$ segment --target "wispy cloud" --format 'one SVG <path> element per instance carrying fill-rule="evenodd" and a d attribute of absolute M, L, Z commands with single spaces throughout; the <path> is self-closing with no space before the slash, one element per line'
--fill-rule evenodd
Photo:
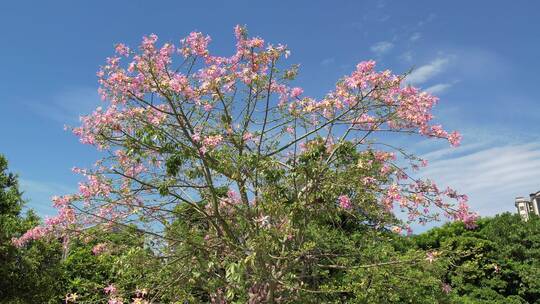
<path fill-rule="evenodd" d="M 64 124 L 70 124 L 77 123 L 79 116 L 87 114 L 97 107 L 100 102 L 99 97 L 95 88 L 78 87 L 68 89 L 42 101 L 31 101 L 26 103 L 30 110 L 39 115 Z"/>
<path fill-rule="evenodd" d="M 61 195 L 74 192 L 74 188 L 58 183 L 20 178 L 20 186 L 23 192 L 23 197 L 28 198 L 33 198 L 28 203 L 26 207 L 36 210 L 39 215 L 51 215 L 55 213 L 55 210 L 52 206 L 51 197 L 55 195 Z"/>
<path fill-rule="evenodd" d="M 398 58 L 404 62 L 404 63 L 409 64 L 413 61 L 413 52 L 409 50 L 400 55 Z"/>
<path fill-rule="evenodd" d="M 386 53 L 391 50 L 394 46 L 392 42 L 386 41 L 382 41 L 375 44 L 370 47 L 370 50 L 377 55 L 380 56 Z"/>
<path fill-rule="evenodd" d="M 420 34 L 422 33 L 416 32 L 414 33 L 413 33 L 409 39 L 410 42 L 415 42 L 421 39 L 422 35 Z"/>
<path fill-rule="evenodd" d="M 448 90 L 452 85 L 451 83 L 441 83 L 439 84 L 438 84 L 428 87 L 425 91 L 432 94 L 441 94 Z"/>
<path fill-rule="evenodd" d="M 540 171 L 536 170 L 540 165 L 540 142 L 523 144 L 514 144 L 486 147 L 476 144 L 469 146 L 466 152 L 453 157 L 457 153 L 451 153 L 446 149 L 432 152 L 422 156 L 430 160 L 430 165 L 420 174 L 424 177 L 432 178 L 442 186 L 450 186 L 469 196 L 471 206 L 482 215 L 491 215 L 505 211 L 514 211 L 514 197 L 519 196 L 525 196 L 540 189 Z"/>
<path fill-rule="evenodd" d="M 432 22 L 433 21 L 437 18 L 436 14 L 432 13 L 430 13 L 426 18 L 418 22 L 417 25 L 419 27 L 421 27 Z"/>
<path fill-rule="evenodd" d="M 406 81 L 407 84 L 416 85 L 424 83 L 444 71 L 447 67 L 450 61 L 450 57 L 439 57 L 429 63 L 418 68 L 414 70 L 407 76 Z"/>
<path fill-rule="evenodd" d="M 69 187 L 62 184 L 52 182 L 48 182 L 32 180 L 21 178 L 20 180 L 21 188 L 25 191 L 30 191 L 38 193 L 46 193 L 44 194 L 53 193 L 57 195 L 68 192 L 74 190 Z"/>
<path fill-rule="evenodd" d="M 335 63 L 335 59 L 334 57 L 331 57 L 323 59 L 320 63 L 321 66 L 329 66 Z"/>

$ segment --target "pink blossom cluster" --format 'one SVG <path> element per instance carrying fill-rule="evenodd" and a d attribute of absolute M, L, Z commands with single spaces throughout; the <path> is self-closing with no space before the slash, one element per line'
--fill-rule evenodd
<path fill-rule="evenodd" d="M 436 260 L 440 253 L 436 251 L 428 251 L 426 254 L 426 259 L 429 263 L 433 263 Z"/>
<path fill-rule="evenodd" d="M 290 96 L 292 98 L 297 98 L 301 95 L 303 94 L 303 89 L 298 87 L 294 87 L 291 91 Z"/>
<path fill-rule="evenodd" d="M 103 289 L 106 294 L 115 294 L 117 291 L 117 289 L 114 284 L 111 284 L 107 286 Z"/>
<path fill-rule="evenodd" d="M 124 150 L 117 150 L 114 152 L 117 162 L 123 170 L 123 174 L 128 178 L 136 177 L 147 170 L 143 163 L 132 158 L 128 156 Z"/>
<path fill-rule="evenodd" d="M 251 84 L 254 80 L 267 73 L 270 63 L 282 55 L 287 56 L 288 52 L 284 46 L 280 45 L 276 47 L 270 45 L 263 51 L 254 53 L 253 48 L 264 49 L 264 40 L 257 38 L 248 39 L 242 27 L 236 27 L 237 45 L 237 53 L 230 57 L 211 56 L 208 50 L 208 45 L 211 39 L 201 33 L 196 32 L 189 34 L 186 38 L 181 40 L 180 53 L 186 57 L 196 56 L 204 58 L 207 65 L 198 71 L 191 82 L 187 76 L 170 68 L 170 64 L 176 47 L 171 44 L 165 44 L 159 51 L 155 44 L 158 39 L 156 35 L 145 36 L 140 48 L 142 51 L 142 55 L 133 55 L 127 69 L 120 67 L 120 57 L 110 58 L 105 66 L 98 73 L 99 81 L 101 86 L 100 93 L 104 99 L 110 99 L 113 104 L 124 104 L 131 98 L 142 99 L 146 93 L 156 93 L 163 95 L 169 89 L 185 98 L 181 98 L 186 102 L 192 102 L 205 106 L 207 110 L 212 107 L 209 103 L 202 104 L 199 102 L 205 94 L 216 95 L 219 88 L 225 92 L 231 91 L 236 81 L 240 80 L 247 84 Z M 130 57 L 129 47 L 119 43 L 116 50 L 121 56 Z M 194 87 L 197 83 L 199 87 Z"/>
<path fill-rule="evenodd" d="M 21 247 L 23 246 L 30 241 L 35 240 L 41 239 L 47 235 L 51 232 L 51 227 L 47 226 L 37 226 L 25 232 L 21 237 L 12 239 L 12 244 L 17 247 Z"/>
<path fill-rule="evenodd" d="M 82 126 L 73 129 L 73 133 L 80 138 L 81 143 L 86 144 L 96 145 L 100 148 L 105 148 L 104 144 L 98 141 L 98 136 L 102 131 L 104 127 L 111 129 L 120 129 L 120 122 L 123 118 L 123 114 L 117 110 L 117 107 L 111 106 L 104 112 L 100 106 L 90 115 L 81 117 Z"/>
<path fill-rule="evenodd" d="M 120 43 L 116 45 L 115 49 L 116 53 L 122 56 L 128 56 L 130 51 L 129 47 L 121 43 Z"/>
<path fill-rule="evenodd" d="M 199 32 L 192 32 L 185 38 L 181 40 L 182 46 L 181 50 L 182 54 L 186 57 L 193 55 L 202 57 L 206 57 L 209 53 L 207 49 L 208 45 L 211 40 L 210 36 L 205 36 Z"/>
<path fill-rule="evenodd" d="M 220 213 L 224 214 L 231 215 L 235 213 L 235 208 L 241 203 L 241 199 L 239 195 L 235 190 L 231 189 L 230 188 L 227 192 L 226 197 L 221 198 L 219 202 L 218 208 Z M 207 204 L 205 207 L 208 213 L 210 214 L 214 214 L 213 206 L 211 204 Z"/>
<path fill-rule="evenodd" d="M 243 140 L 247 142 L 248 141 L 253 140 L 254 136 L 254 134 L 249 132 L 246 132 L 242 137 Z"/>
<path fill-rule="evenodd" d="M 79 183 L 79 192 L 82 197 L 87 200 L 98 196 L 105 197 L 109 195 L 112 190 L 110 183 L 100 176 L 94 175 L 86 175 L 88 181 Z"/>
<path fill-rule="evenodd" d="M 365 113 L 363 113 L 358 117 L 354 119 L 353 120 L 351 124 L 356 125 L 364 130 L 374 130 L 378 128 L 379 119 L 376 118 Z"/>
<path fill-rule="evenodd" d="M 45 219 L 45 227 L 53 227 L 67 224 L 68 223 L 73 223 L 76 221 L 76 217 L 75 210 L 68 206 L 63 207 L 58 209 L 58 213 L 56 216 L 48 218 Z"/>
<path fill-rule="evenodd" d="M 379 162 L 386 162 L 392 160 L 396 160 L 396 154 L 392 152 L 382 151 L 376 151 L 372 154 L 374 154 L 374 159 Z"/>
<path fill-rule="evenodd" d="M 118 291 L 115 285 L 113 284 L 109 284 L 111 285 L 106 286 L 103 290 L 106 295 L 108 295 L 108 304 L 124 304 L 124 302 L 123 298 L 118 295 Z"/>
<path fill-rule="evenodd" d="M 397 234 L 401 234 L 402 230 L 402 227 L 398 226 L 393 226 L 391 229 L 392 232 Z"/>
<path fill-rule="evenodd" d="M 78 198 L 72 194 L 60 197 L 56 196 L 52 198 L 53 206 L 58 209 L 57 215 L 45 219 L 44 224 L 45 225 L 37 226 L 25 232 L 22 236 L 12 239 L 12 244 L 17 247 L 21 247 L 33 240 L 38 240 L 43 238 L 56 232 L 62 233 L 62 230 L 75 223 L 77 219 L 75 211 L 69 204 Z"/>
<path fill-rule="evenodd" d="M 390 71 L 375 72 L 375 61 L 359 62 L 356 70 L 341 83 L 336 86 L 336 90 L 328 95 L 330 102 L 325 103 L 341 110 L 344 106 L 350 107 L 363 106 L 360 114 L 352 119 L 353 124 L 358 124 L 367 129 L 372 129 L 380 122 L 384 121 L 365 112 L 366 107 L 363 103 L 367 99 L 374 102 L 373 107 L 385 106 L 394 109 L 395 116 L 388 121 L 387 126 L 395 130 L 417 130 L 420 134 L 432 137 L 447 138 L 452 145 L 457 146 L 461 138 L 458 132 L 447 133 L 439 125 L 433 126 L 429 124 L 433 117 L 431 113 L 432 107 L 437 103 L 438 98 L 427 93 L 410 86 L 402 87 L 402 78 L 391 74 Z M 362 103 L 358 98 L 359 93 L 363 98 Z M 324 100 L 318 103 L 324 105 Z"/>
<path fill-rule="evenodd" d="M 470 209 L 468 205 L 464 202 L 460 202 L 458 205 L 458 209 L 457 210 L 453 215 L 453 219 L 456 220 L 463 222 L 466 228 L 471 229 L 477 228 L 476 227 L 476 222 L 478 218 L 478 214 L 470 211 Z"/>
<path fill-rule="evenodd" d="M 338 197 L 339 206 L 343 209 L 351 209 L 352 207 L 351 201 L 349 197 L 346 195 L 342 195 Z"/>
<path fill-rule="evenodd" d="M 295 74 L 294 69 L 279 75 L 278 61 L 289 56 L 286 46 L 267 44 L 261 37 L 249 38 L 244 27 L 236 26 L 236 51 L 229 57 L 215 56 L 208 50 L 211 38 L 195 31 L 182 40 L 179 47 L 169 43 L 157 46 L 157 35 L 144 36 L 137 52 L 122 43 L 116 46 L 116 56 L 109 58 L 97 74 L 100 86 L 99 93 L 109 106 L 104 110 L 100 107 L 90 115 L 81 117 L 81 126 L 72 130 L 83 142 L 111 152 L 107 166 L 98 167 L 97 172 L 77 171 L 86 176 L 86 181 L 79 183 L 79 194 L 60 197 L 53 200 L 59 211 L 58 216 L 47 221 L 45 226 L 35 228 L 13 242 L 19 245 L 76 222 L 79 215 L 70 206 L 71 202 L 82 201 L 96 213 L 93 219 L 97 223 L 112 219 L 123 220 L 136 213 L 153 221 L 160 208 L 149 204 L 155 199 L 156 191 L 152 186 L 165 180 L 164 168 L 160 165 L 171 150 L 180 149 L 197 150 L 199 158 L 217 164 L 225 160 L 212 158 L 212 149 L 239 146 L 240 153 L 257 153 L 256 160 L 276 157 L 276 163 L 287 165 L 287 161 L 297 156 L 295 148 L 305 151 L 320 143 L 312 139 L 314 135 L 321 135 L 327 153 L 332 154 L 341 144 L 341 125 L 350 129 L 359 147 L 366 147 L 365 159 L 355 167 L 369 174 L 356 182 L 376 195 L 383 210 L 391 212 L 395 205 L 408 212 L 409 220 L 427 221 L 432 206 L 442 209 L 446 216 L 464 222 L 467 227 L 473 227 L 477 216 L 468 209 L 465 197 L 451 190 L 442 191 L 431 181 L 411 181 L 404 168 L 396 164 L 396 154 L 386 151 L 373 151 L 363 138 L 374 132 L 405 132 L 446 139 L 455 147 L 461 140 L 459 133 L 446 131 L 443 127 L 432 123 L 432 109 L 438 98 L 402 83 L 403 77 L 394 75 L 389 71 L 375 71 L 376 61 L 361 61 L 352 73 L 337 83 L 334 89 L 322 98 L 308 97 L 302 88 L 288 85 L 288 75 Z M 232 213 L 241 200 L 232 190 L 218 202 L 225 213 Z M 348 195 L 340 195 L 337 200 L 340 209 L 351 210 L 353 205 Z M 266 100 L 270 109 L 269 126 L 262 132 L 263 109 Z M 214 168 L 210 172 L 219 175 L 215 180 L 228 186 L 226 179 L 235 179 Z M 253 100 L 232 105 L 234 97 L 243 93 Z M 283 146 L 287 140 L 291 143 L 280 153 L 271 154 L 272 149 Z M 417 159 L 412 165 L 413 170 L 428 164 Z M 256 113 L 244 126 L 242 118 L 249 112 Z M 197 188 L 201 180 L 187 180 L 186 184 Z M 445 202 L 446 198 L 457 200 L 457 208 Z M 152 131 L 143 144 L 140 137 L 147 134 L 148 128 Z M 178 56 L 186 65 L 173 65 Z M 241 157 L 235 155 L 228 160 L 234 162 Z M 201 164 L 194 161 L 189 164 L 196 168 Z M 235 169 L 244 165 L 235 163 L 230 166 Z M 138 184 L 137 192 L 130 184 Z M 260 189 L 248 189 L 254 194 Z M 254 140 L 261 134 L 262 140 Z"/>
<path fill-rule="evenodd" d="M 195 132 L 192 137 L 194 141 L 195 141 L 200 145 L 199 150 L 199 152 L 203 155 L 210 151 L 222 143 L 223 139 L 223 136 L 218 134 L 216 135 L 209 135 L 202 138 L 200 133 L 199 132 Z"/>
<path fill-rule="evenodd" d="M 107 244 L 103 243 L 100 243 L 96 245 L 92 248 L 92 253 L 95 255 L 99 255 L 106 251 L 107 249 Z"/>

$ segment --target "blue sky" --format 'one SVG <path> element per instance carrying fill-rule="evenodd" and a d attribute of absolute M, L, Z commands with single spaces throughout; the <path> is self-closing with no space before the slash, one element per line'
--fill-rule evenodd
<path fill-rule="evenodd" d="M 473 208 L 485 215 L 514 210 L 513 197 L 540 190 L 540 95 L 539 91 L 540 49 L 540 3 L 534 1 L 511 3 L 504 1 L 259 1 L 200 1 L 196 3 L 183 1 L 3 1 L 0 5 L 0 65 L 4 71 L 0 75 L 0 153 L 7 155 L 11 169 L 19 174 L 29 205 L 43 215 L 53 213 L 49 200 L 52 195 L 75 191 L 78 178 L 70 172 L 73 166 L 83 167 L 93 163 L 99 156 L 92 147 L 81 145 L 73 135 L 63 130 L 64 124 L 77 125 L 78 117 L 99 105 L 95 73 L 118 41 L 135 46 L 143 34 L 156 33 L 162 41 L 177 41 L 193 30 L 205 32 L 213 37 L 211 49 L 218 53 L 231 54 L 233 45 L 233 25 L 246 23 L 251 34 L 260 36 L 270 42 L 287 44 L 292 51 L 290 63 L 301 63 L 301 75 L 298 82 L 310 96 L 320 96 L 330 89 L 339 77 L 350 72 L 358 61 L 374 58 L 380 66 L 401 73 L 415 68 L 407 81 L 442 97 L 435 113 L 438 120 L 450 129 L 459 129 L 464 135 L 463 145 L 453 150 L 442 143 L 402 140 L 401 144 L 429 158 L 431 165 L 423 174 L 468 194 Z"/>

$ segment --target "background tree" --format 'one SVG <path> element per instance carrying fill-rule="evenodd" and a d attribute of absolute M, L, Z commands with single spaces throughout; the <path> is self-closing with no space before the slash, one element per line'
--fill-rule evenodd
<path fill-rule="evenodd" d="M 150 274 L 154 272 L 159 272 L 161 265 L 157 264 L 151 265 L 147 262 L 155 262 L 152 252 L 144 248 L 144 235 L 129 227 L 117 227 L 105 235 L 100 229 L 89 229 L 94 236 L 90 239 L 75 239 L 70 244 L 69 253 L 61 265 L 63 272 L 63 291 L 57 295 L 68 303 L 102 303 L 107 302 L 110 294 L 117 288 L 134 292 L 128 299 L 137 298 L 137 292 L 141 293 L 144 288 L 139 288 L 151 279 Z"/>
<path fill-rule="evenodd" d="M 464 196 L 451 189 L 440 190 L 433 181 L 412 179 L 410 171 L 426 165 L 425 161 L 374 137 L 382 133 L 413 134 L 447 139 L 453 146 L 459 143 L 460 135 L 433 124 L 430 112 L 438 98 L 402 83 L 404 76 L 397 76 L 388 71 L 376 72 L 374 61 L 360 62 L 353 73 L 341 79 L 327 95 L 319 99 L 306 96 L 301 88 L 288 86 L 298 73 L 298 66 L 287 67 L 281 62 L 290 54 L 285 46 L 267 44 L 260 38 L 249 38 L 245 28 L 235 27 L 236 49 L 231 57 L 213 56 L 207 48 L 211 38 L 200 33 L 192 33 L 177 47 L 169 42 L 158 48 L 156 35 L 145 36 L 137 52 L 120 43 L 116 48 L 117 56 L 111 57 L 98 73 L 101 95 L 109 104 L 82 119 L 82 127 L 73 129 L 83 143 L 92 144 L 104 152 L 104 158 L 89 169 L 74 169 L 87 179 L 79 184 L 79 193 L 53 198 L 59 214 L 40 227 L 31 230 L 13 242 L 20 247 L 31 240 L 50 235 L 84 239 L 93 237 L 97 228 L 105 232 L 124 227 L 133 227 L 133 232 L 145 234 L 145 244 L 162 266 L 147 294 L 137 296 L 137 301 L 248 302 L 310 302 L 363 301 L 366 290 L 356 283 L 364 277 L 363 285 L 386 277 L 369 275 L 369 268 L 425 262 L 426 252 L 408 252 L 406 256 L 374 246 L 375 240 L 390 231 L 410 231 L 409 222 L 437 220 L 440 214 L 473 227 L 476 215 L 470 212 Z M 127 301 L 134 291 L 108 288 L 110 301 Z M 405 212 L 409 219 L 404 223 L 395 217 L 394 208 Z"/>
<path fill-rule="evenodd" d="M 504 213 L 493 218 L 485 218 L 478 221 L 478 228 L 474 230 L 464 229 L 463 225 L 458 223 L 448 224 L 415 237 L 414 241 L 422 249 L 444 250 L 455 254 L 447 257 L 450 261 L 446 280 L 452 287 L 453 300 L 459 303 L 540 303 L 540 221 L 536 216 L 525 222 L 516 214 Z"/>
<path fill-rule="evenodd" d="M 27 230 L 39 224 L 39 218 L 31 211 L 23 214 L 24 201 L 18 186 L 17 176 L 8 172 L 8 163 L 4 156 L 0 155 L 0 290 L 0 299 L 2 303 L 46 303 L 60 293 L 61 287 L 61 281 L 57 279 L 62 277 L 60 264 L 61 254 L 61 245 L 57 242 L 47 242 L 37 241 L 24 248 L 17 248 L 11 243 L 12 238 L 17 237 Z"/>

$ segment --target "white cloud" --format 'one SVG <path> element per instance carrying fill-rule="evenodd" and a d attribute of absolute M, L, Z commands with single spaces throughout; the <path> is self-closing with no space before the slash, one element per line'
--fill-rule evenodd
<path fill-rule="evenodd" d="M 380 56 L 389 51 L 394 47 L 393 43 L 392 43 L 388 41 L 381 41 L 371 46 L 370 49 L 373 52 L 377 55 Z"/>
<path fill-rule="evenodd" d="M 413 55 L 412 51 L 407 51 L 399 56 L 399 60 L 400 59 L 406 63 L 409 64 L 411 63 L 413 59 Z"/>
<path fill-rule="evenodd" d="M 425 91 L 431 94 L 440 94 L 444 92 L 452 86 L 452 84 L 448 83 L 442 83 L 438 84 L 428 87 Z"/>
<path fill-rule="evenodd" d="M 430 13 L 425 19 L 418 22 L 417 25 L 419 27 L 421 27 L 427 24 L 432 22 L 432 21 L 436 19 L 437 16 L 433 13 Z"/>
<path fill-rule="evenodd" d="M 441 57 L 434 60 L 428 64 L 420 67 L 414 70 L 407 76 L 406 81 L 407 84 L 415 85 L 424 83 L 444 71 L 447 67 L 450 61 L 450 57 Z"/>
<path fill-rule="evenodd" d="M 385 16 L 381 16 L 378 20 L 380 22 L 385 22 L 390 19 L 390 15 L 383 15 Z"/>
<path fill-rule="evenodd" d="M 25 191 L 30 191 L 40 193 L 56 193 L 56 195 L 62 194 L 73 190 L 71 188 L 61 184 L 51 182 L 47 182 L 25 179 L 21 178 L 20 181 L 21 188 Z"/>
<path fill-rule="evenodd" d="M 21 178 L 19 179 L 20 187 L 24 194 L 23 197 L 27 198 L 29 197 L 33 198 L 27 203 L 26 207 L 35 209 L 40 216 L 48 215 L 49 216 L 56 213 L 55 209 L 52 207 L 51 198 L 55 195 L 62 195 L 74 192 L 74 189 L 62 184 L 51 182 L 33 180 Z"/>
<path fill-rule="evenodd" d="M 469 196 L 471 207 L 482 215 L 492 215 L 506 211 L 514 212 L 514 200 L 516 196 L 526 196 L 530 193 L 540 190 L 540 170 L 536 169 L 540 167 L 540 142 L 525 144 L 511 144 L 499 146 L 477 148 L 483 146 L 478 143 L 464 147 L 467 153 L 452 157 L 458 153 L 460 149 L 456 149 L 452 154 L 446 149 L 435 151 L 422 156 L 430 160 L 430 165 L 420 172 L 422 177 L 431 178 L 442 187 L 450 186 Z"/>
<path fill-rule="evenodd" d="M 408 39 L 412 42 L 415 42 L 419 40 L 419 38 L 420 40 L 422 36 L 421 33 L 417 32 L 416 32 Z"/>
<path fill-rule="evenodd" d="M 92 111 L 100 104 L 100 100 L 96 88 L 79 87 L 68 89 L 42 101 L 37 101 L 25 102 L 30 109 L 30 110 L 37 114 L 64 124 L 72 124 L 77 123 L 80 116 L 89 114 Z"/>
<path fill-rule="evenodd" d="M 320 64 L 322 66 L 329 66 L 335 63 L 335 59 L 334 57 L 330 57 L 328 58 L 327 58 L 321 61 Z"/>

